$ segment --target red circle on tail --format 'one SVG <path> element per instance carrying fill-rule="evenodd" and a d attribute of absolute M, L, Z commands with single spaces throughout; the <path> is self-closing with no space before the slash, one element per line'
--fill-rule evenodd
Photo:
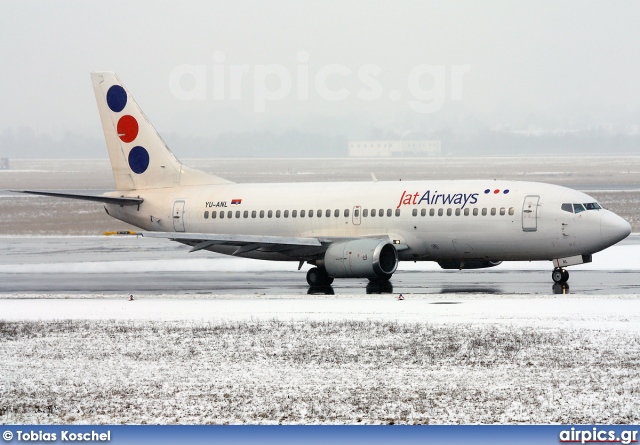
<path fill-rule="evenodd" d="M 117 125 L 117 129 L 118 135 L 123 142 L 129 143 L 135 140 L 138 134 L 139 128 L 138 124 L 136 120 L 133 116 L 129 115 L 123 115 L 119 120 Z"/>

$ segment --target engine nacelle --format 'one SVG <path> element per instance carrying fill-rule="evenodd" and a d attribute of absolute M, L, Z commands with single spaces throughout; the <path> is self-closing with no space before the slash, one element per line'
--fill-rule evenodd
<path fill-rule="evenodd" d="M 395 272 L 398 264 L 398 254 L 392 243 L 378 239 L 360 239 L 343 242 L 335 243 L 330 245 L 325 254 L 322 264 L 330 277 L 339 278 L 375 278 L 389 276 Z"/>
<path fill-rule="evenodd" d="M 494 267 L 502 263 L 502 261 L 484 260 L 443 260 L 438 262 L 438 263 L 442 269 L 476 269 Z"/>

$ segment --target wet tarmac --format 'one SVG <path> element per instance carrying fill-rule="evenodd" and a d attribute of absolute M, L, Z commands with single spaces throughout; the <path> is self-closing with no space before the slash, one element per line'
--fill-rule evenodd
<path fill-rule="evenodd" d="M 0 237 L 0 248 L 5 253 L 0 260 L 0 294 L 121 294 L 137 293 L 150 294 L 242 295 L 365 294 L 388 293 L 419 294 L 449 294 L 538 295 L 569 294 L 592 295 L 627 295 L 640 294 L 639 272 L 635 270 L 570 270 L 571 277 L 567 285 L 553 284 L 550 270 L 506 270 L 499 268 L 464 271 L 446 271 L 438 269 L 423 271 L 397 271 L 389 284 L 375 285 L 361 279 L 337 279 L 331 287 L 309 289 L 305 279 L 305 271 L 296 271 L 295 266 L 255 261 L 240 264 L 234 269 L 228 269 L 235 260 L 205 252 L 199 257 L 188 254 L 185 246 L 163 240 L 96 237 Z M 640 235 L 633 235 L 621 244 L 639 245 Z M 207 265 L 203 268 L 199 263 L 189 263 L 195 259 Z M 155 267 L 159 260 L 164 260 L 162 267 Z M 244 269 L 245 264 L 249 264 L 251 269 Z M 217 270 L 218 264 L 225 266 Z"/>

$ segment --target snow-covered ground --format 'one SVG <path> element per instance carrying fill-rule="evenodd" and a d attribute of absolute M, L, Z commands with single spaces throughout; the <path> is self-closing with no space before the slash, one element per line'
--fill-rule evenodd
<path fill-rule="evenodd" d="M 640 419 L 640 305 L 634 296 L 608 296 L 544 298 L 474 295 L 407 296 L 402 302 L 391 296 L 298 297 L 210 296 L 200 299 L 140 297 L 132 302 L 124 299 L 76 299 L 60 294 L 53 299 L 0 299 L 0 423 L 403 423 L 637 423 Z"/>
<path fill-rule="evenodd" d="M 435 423 L 639 423 L 640 417 L 640 301 L 636 295 L 565 295 L 409 294 L 400 302 L 396 294 L 323 296 L 315 295 L 139 295 L 131 302 L 124 296 L 61 294 L 9 294 L 0 299 L 0 423 Z M 10 280 L 11 275 L 43 271 L 75 272 L 88 277 L 108 266 L 110 271 L 133 272 L 195 270 L 289 270 L 291 265 L 230 258 L 184 258 L 186 252 L 172 244 L 144 244 L 145 240 L 115 241 L 104 249 L 121 253 L 102 258 L 97 247 L 72 238 L 61 251 L 45 238 L 31 237 L 29 243 L 6 244 L 9 255 L 0 259 L 0 272 Z M 636 236 L 595 256 L 592 264 L 575 267 L 591 270 L 640 270 L 640 247 Z M 498 267 L 507 270 L 527 268 L 549 270 L 549 263 L 507 263 Z M 434 265 L 406 263 L 426 271 Z M 32 252 L 47 251 L 47 261 Z M 128 242 L 147 247 L 129 250 Z M 134 259 L 121 262 L 122 252 Z M 106 261 L 90 261 L 97 255 Z"/>
<path fill-rule="evenodd" d="M 143 296 L 131 302 L 122 297 L 118 299 L 77 299 L 70 295 L 57 295 L 54 299 L 36 298 L 32 295 L 0 300 L 0 319 L 8 321 L 31 320 L 112 320 L 133 321 L 154 320 L 190 322 L 212 322 L 258 320 L 304 321 L 308 320 L 321 321 L 367 320 L 438 324 L 452 323 L 557 328 L 594 329 L 640 333 L 640 301 L 637 296 L 571 296 L 535 298 L 523 296 L 516 297 L 504 296 L 488 298 L 486 294 L 464 295 L 447 294 L 443 295 L 407 295 L 403 301 L 398 301 L 394 295 L 366 296 L 271 296 L 267 297 L 247 296 L 208 296 L 198 299 L 174 298 L 167 296 L 161 299 Z"/>
<path fill-rule="evenodd" d="M 247 319 L 240 321 L 178 321 L 84 320 L 0 322 L 0 398 L 2 402 L 1 423 L 330 423 L 334 424 L 381 423 L 617 423 L 634 424 L 640 420 L 638 396 L 640 389 L 640 336 L 636 333 L 602 329 L 459 323 L 439 324 L 365 320 L 290 321 Z"/>

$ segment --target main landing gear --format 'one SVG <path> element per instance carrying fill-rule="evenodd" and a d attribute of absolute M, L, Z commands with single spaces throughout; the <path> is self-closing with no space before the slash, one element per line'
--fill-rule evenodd
<path fill-rule="evenodd" d="M 561 268 L 557 268 L 553 270 L 552 275 L 552 280 L 556 283 L 566 283 L 569 279 L 569 272 L 566 270 Z"/>
<path fill-rule="evenodd" d="M 313 287 L 324 286 L 328 286 L 332 284 L 335 279 L 329 276 L 324 268 L 314 267 L 307 272 L 306 278 L 309 285 Z"/>

